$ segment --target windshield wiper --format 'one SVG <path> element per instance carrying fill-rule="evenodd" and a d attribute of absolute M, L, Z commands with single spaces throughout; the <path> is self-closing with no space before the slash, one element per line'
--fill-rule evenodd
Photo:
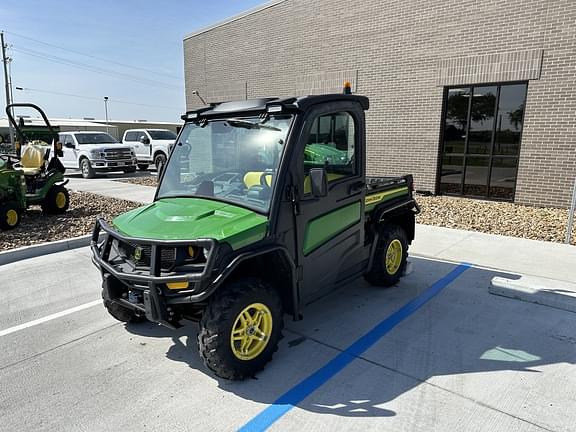
<path fill-rule="evenodd" d="M 249 129 L 266 129 L 281 132 L 281 129 L 271 126 L 266 125 L 259 123 L 254 123 L 247 120 L 237 119 L 227 119 L 227 123 L 234 127 L 239 127 Z"/>

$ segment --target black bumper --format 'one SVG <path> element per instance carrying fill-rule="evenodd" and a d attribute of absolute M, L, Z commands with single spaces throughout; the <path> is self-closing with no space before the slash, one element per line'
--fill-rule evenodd
<path fill-rule="evenodd" d="M 103 298 L 105 302 L 117 303 L 133 310 L 140 315 L 145 315 L 147 319 L 174 328 L 172 305 L 201 302 L 211 294 L 216 286 L 210 284 L 212 270 L 219 245 L 216 240 L 207 239 L 168 241 L 127 237 L 114 230 L 101 218 L 97 218 L 91 239 L 92 259 L 95 265 L 101 270 L 103 278 Z M 190 246 L 202 248 L 208 251 L 205 262 L 196 266 L 193 272 L 181 272 L 176 269 L 168 270 L 162 267 L 162 250 Z M 139 267 L 130 264 L 118 256 L 110 257 L 114 241 L 149 248 L 150 258 L 149 266 Z M 138 296 L 142 301 L 132 302 L 120 294 L 122 291 L 119 286 L 126 290 L 138 292 Z M 166 288 L 167 283 L 188 281 L 188 289 L 173 291 Z"/>

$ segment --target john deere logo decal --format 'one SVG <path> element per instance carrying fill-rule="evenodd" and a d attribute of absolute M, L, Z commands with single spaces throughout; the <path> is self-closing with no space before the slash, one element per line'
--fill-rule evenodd
<path fill-rule="evenodd" d="M 140 247 L 136 247 L 134 253 L 134 259 L 136 260 L 140 260 L 142 253 L 142 249 Z"/>

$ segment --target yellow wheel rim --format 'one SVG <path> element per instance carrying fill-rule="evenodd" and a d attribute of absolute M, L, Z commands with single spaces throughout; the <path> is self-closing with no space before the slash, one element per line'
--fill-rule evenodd
<path fill-rule="evenodd" d="M 402 244 L 399 239 L 394 239 L 389 245 L 386 254 L 385 261 L 386 269 L 388 274 L 393 275 L 397 273 L 401 265 L 403 252 Z"/>
<path fill-rule="evenodd" d="M 251 360 L 259 356 L 264 350 L 269 342 L 273 326 L 273 320 L 272 315 L 269 309 L 266 305 L 259 303 L 253 303 L 241 311 L 234 322 L 230 338 L 231 349 L 234 355 L 241 360 Z"/>
<path fill-rule="evenodd" d="M 65 196 L 64 192 L 58 192 L 55 199 L 56 205 L 59 209 L 61 209 L 65 207 L 67 199 L 66 198 L 66 194 Z"/>
<path fill-rule="evenodd" d="M 12 209 L 11 209 L 7 211 L 6 216 L 6 221 L 9 226 L 15 226 L 18 222 L 19 216 L 17 211 Z"/>

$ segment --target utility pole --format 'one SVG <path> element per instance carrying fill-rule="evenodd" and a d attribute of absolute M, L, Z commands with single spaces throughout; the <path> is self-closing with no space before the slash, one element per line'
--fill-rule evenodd
<path fill-rule="evenodd" d="M 109 135 L 109 127 L 108 114 L 107 103 L 109 98 L 106 95 L 104 98 L 105 110 L 106 126 L 106 130 Z"/>
<path fill-rule="evenodd" d="M 7 58 L 6 53 L 6 45 L 4 39 L 4 33 L 0 31 L 0 43 L 2 51 L 2 57 L 4 73 L 5 87 L 6 105 L 9 105 L 11 102 L 11 89 L 8 70 L 8 64 L 11 59 Z M 9 131 L 10 135 L 11 145 L 15 147 L 14 131 L 11 123 L 9 122 Z"/>

